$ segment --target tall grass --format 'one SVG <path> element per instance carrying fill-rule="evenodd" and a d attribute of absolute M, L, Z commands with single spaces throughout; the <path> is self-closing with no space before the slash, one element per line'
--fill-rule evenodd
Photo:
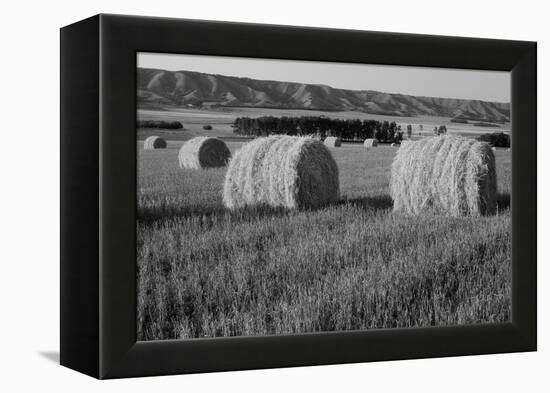
<path fill-rule="evenodd" d="M 480 218 L 454 218 L 432 215 L 410 218 L 391 213 L 391 201 L 388 196 L 389 169 L 395 149 L 380 147 L 367 153 L 360 147 L 344 147 L 333 153 L 339 165 L 342 197 L 339 203 L 324 209 L 290 212 L 278 209 L 247 209 L 230 212 L 223 209 L 221 192 L 225 168 L 183 172 L 177 168 L 177 147 L 161 151 L 139 151 L 137 247 L 138 263 L 138 313 L 137 328 L 139 340 L 293 333 L 359 329 L 501 322 L 510 319 L 511 263 L 511 234 L 509 205 L 510 175 L 509 152 L 496 152 L 500 194 L 498 215 Z"/>

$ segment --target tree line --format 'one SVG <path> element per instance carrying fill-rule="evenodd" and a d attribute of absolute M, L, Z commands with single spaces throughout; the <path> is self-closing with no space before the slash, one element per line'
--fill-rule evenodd
<path fill-rule="evenodd" d="M 506 148 L 510 147 L 510 136 L 502 132 L 491 133 L 483 134 L 477 137 L 477 140 L 487 142 L 495 147 L 506 147 Z"/>
<path fill-rule="evenodd" d="M 183 127 L 181 123 L 177 121 L 150 120 L 137 120 L 137 128 L 147 128 L 170 129 L 182 129 Z"/>
<path fill-rule="evenodd" d="M 283 134 L 299 136 L 311 135 L 323 139 L 329 136 L 338 137 L 345 141 L 358 141 L 373 138 L 381 142 L 400 142 L 404 136 L 400 126 L 394 122 L 370 120 L 349 119 L 349 120 L 328 118 L 321 116 L 284 117 L 265 116 L 256 118 L 242 117 L 236 118 L 233 125 L 234 132 L 239 135 L 254 136 L 265 136 L 275 134 Z"/>

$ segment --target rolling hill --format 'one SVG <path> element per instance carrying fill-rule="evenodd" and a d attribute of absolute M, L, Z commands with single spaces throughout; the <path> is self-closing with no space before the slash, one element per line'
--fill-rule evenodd
<path fill-rule="evenodd" d="M 278 81 L 258 80 L 247 78 L 208 74 L 189 71 L 169 71 L 154 69 L 138 68 L 138 87 L 137 96 L 139 107 L 183 106 L 261 107 L 270 108 L 304 109 L 334 111 L 359 111 L 374 114 L 397 116 L 430 116 L 457 117 L 470 120 L 498 122 L 509 121 L 510 115 L 510 104 L 484 101 L 415 96 L 366 90 L 350 90 L 334 88 L 329 86 Z"/>

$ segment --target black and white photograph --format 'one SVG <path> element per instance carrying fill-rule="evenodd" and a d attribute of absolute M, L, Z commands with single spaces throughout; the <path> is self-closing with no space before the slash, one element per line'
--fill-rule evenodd
<path fill-rule="evenodd" d="M 547 373 L 550 356 L 549 288 L 550 270 L 543 267 L 550 254 L 545 245 L 550 212 L 550 153 L 550 132 L 544 132 L 550 80 L 544 77 L 550 55 L 550 25 L 544 3 L 531 0 L 509 4 L 468 0 L 448 4 L 437 0 L 363 2 L 344 0 L 336 2 L 281 0 L 270 3 L 247 0 L 195 2 L 112 0 L 45 2 L 30 0 L 4 4 L 2 56 L 4 148 L 2 152 L 2 312 L 3 362 L 0 392 L 122 392 L 325 393 L 362 391 L 443 393 L 488 392 L 509 393 L 550 391 Z"/>
<path fill-rule="evenodd" d="M 167 54 L 137 53 L 136 131 L 137 148 L 137 336 L 139 341 L 292 334 L 394 328 L 505 323 L 511 320 L 511 173 L 510 72 L 497 71 Z"/>

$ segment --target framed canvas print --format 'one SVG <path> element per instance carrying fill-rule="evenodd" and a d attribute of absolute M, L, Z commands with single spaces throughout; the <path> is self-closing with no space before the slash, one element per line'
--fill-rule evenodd
<path fill-rule="evenodd" d="M 259 25 L 111 15 L 101 15 L 61 28 L 61 364 L 97 378 L 107 378 L 513 352 L 536 350 L 536 43 L 528 42 Z"/>

